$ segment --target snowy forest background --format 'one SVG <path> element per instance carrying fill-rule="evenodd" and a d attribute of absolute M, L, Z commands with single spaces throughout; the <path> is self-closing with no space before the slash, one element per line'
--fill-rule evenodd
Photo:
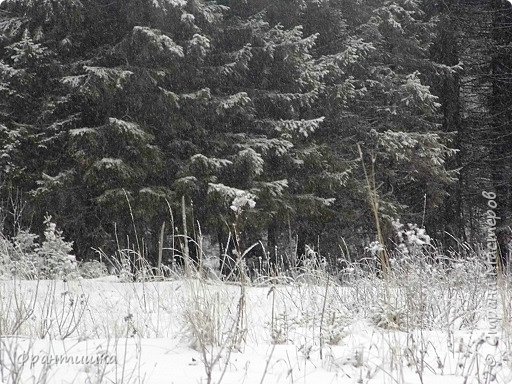
<path fill-rule="evenodd" d="M 511 151 L 512 5 L 506 0 L 394 0 L 220 0 L 216 2 L 193 0 L 4 0 L 0 5 L 0 230 L 8 240 L 23 227 L 38 235 L 55 230 L 44 217 L 50 216 L 73 246 L 71 251 L 81 261 L 97 259 L 99 248 L 107 255 L 139 243 L 147 260 L 154 265 L 161 254 L 166 264 L 173 255 L 189 252 L 194 258 L 198 237 L 206 236 L 218 254 L 225 253 L 230 232 L 238 232 L 240 250 L 258 243 L 251 251 L 252 257 L 269 257 L 270 262 L 313 249 L 332 263 L 347 250 L 362 256 L 365 247 L 374 240 L 393 241 L 393 220 L 425 227 L 438 244 L 464 254 L 460 242 L 483 243 L 483 216 L 488 207 L 481 191 L 496 192 L 499 242 L 504 246 L 512 212 L 510 155 Z M 170 242 L 179 232 L 197 240 L 188 242 L 177 241 L 172 251 Z M 239 215 L 230 207 L 237 198 L 243 209 Z"/>

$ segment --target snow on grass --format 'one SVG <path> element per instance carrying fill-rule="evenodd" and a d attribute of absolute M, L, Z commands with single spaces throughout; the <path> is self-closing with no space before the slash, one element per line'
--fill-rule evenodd
<path fill-rule="evenodd" d="M 249 383 L 512 383 L 509 308 L 510 289 L 505 281 L 501 284 L 497 302 L 499 315 L 498 342 L 493 346 L 488 315 L 493 304 L 489 299 L 492 287 L 483 276 L 462 269 L 443 276 L 402 270 L 386 282 L 371 276 L 345 278 L 342 285 L 325 275 L 291 280 L 285 284 L 275 284 L 268 278 L 265 285 L 246 285 L 198 279 L 177 279 L 172 281 L 123 283 L 114 278 L 70 281 L 0 281 L 0 383 L 10 383 Z"/>

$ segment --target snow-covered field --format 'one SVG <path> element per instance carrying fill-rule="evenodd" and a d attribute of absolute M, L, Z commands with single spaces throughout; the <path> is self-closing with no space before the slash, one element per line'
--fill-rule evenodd
<path fill-rule="evenodd" d="M 7 383 L 228 383 L 492 383 L 512 383 L 511 331 L 509 317 L 510 291 L 504 280 L 498 286 L 470 268 L 462 266 L 444 277 L 432 271 L 404 271 L 386 281 L 370 276 L 346 276 L 340 282 L 321 274 L 300 277 L 286 282 L 266 280 L 258 284 L 226 283 L 212 280 L 184 278 L 158 282 L 123 283 L 112 277 L 94 280 L 58 281 L 0 281 L 0 383 Z"/>

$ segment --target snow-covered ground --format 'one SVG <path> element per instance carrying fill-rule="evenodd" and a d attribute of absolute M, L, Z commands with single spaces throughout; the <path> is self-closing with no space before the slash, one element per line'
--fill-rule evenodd
<path fill-rule="evenodd" d="M 481 276 L 465 283 L 456 279 L 472 275 L 459 274 L 449 281 L 437 280 L 437 286 L 426 284 L 433 276 L 415 282 L 415 274 L 390 282 L 361 277 L 350 279 L 341 284 L 320 276 L 296 279 L 285 284 L 273 284 L 270 280 L 256 286 L 195 279 L 181 279 L 160 282 L 122 283 L 115 278 L 69 281 L 0 281 L 0 383 L 184 383 L 344 383 L 512 383 L 511 338 L 508 287 L 501 286 L 498 296 L 494 296 L 492 282 L 484 286 Z"/>

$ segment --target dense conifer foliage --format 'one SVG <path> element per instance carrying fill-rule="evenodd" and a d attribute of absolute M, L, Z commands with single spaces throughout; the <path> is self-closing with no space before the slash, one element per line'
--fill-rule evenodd
<path fill-rule="evenodd" d="M 416 0 L 260 0 L 207 2 L 202 0 L 6 0 L 0 4 L 0 189 L 4 204 L 2 215 L 5 234 L 15 235 L 16 226 L 31 226 L 42 233 L 43 216 L 50 214 L 73 244 L 78 259 L 95 258 L 94 247 L 110 252 L 135 244 L 155 263 L 162 224 L 167 221 L 167 236 L 186 219 L 189 236 L 208 235 L 224 251 L 231 233 L 237 235 L 242 250 L 262 241 L 250 254 L 275 262 L 285 255 L 291 257 L 312 249 L 335 260 L 343 237 L 354 250 L 376 239 L 375 207 L 386 239 L 391 238 L 391 221 L 399 219 L 429 226 L 441 237 L 446 231 L 463 240 L 477 232 L 482 208 L 477 207 L 482 188 L 495 188 L 502 218 L 511 217 L 509 150 L 510 46 L 512 9 L 507 1 L 431 2 Z M 15 195 L 25 202 L 23 214 L 16 215 L 7 207 Z M 230 207 L 236 197 L 250 201 L 239 218 Z M 379 203 L 372 206 L 368 197 Z"/>

